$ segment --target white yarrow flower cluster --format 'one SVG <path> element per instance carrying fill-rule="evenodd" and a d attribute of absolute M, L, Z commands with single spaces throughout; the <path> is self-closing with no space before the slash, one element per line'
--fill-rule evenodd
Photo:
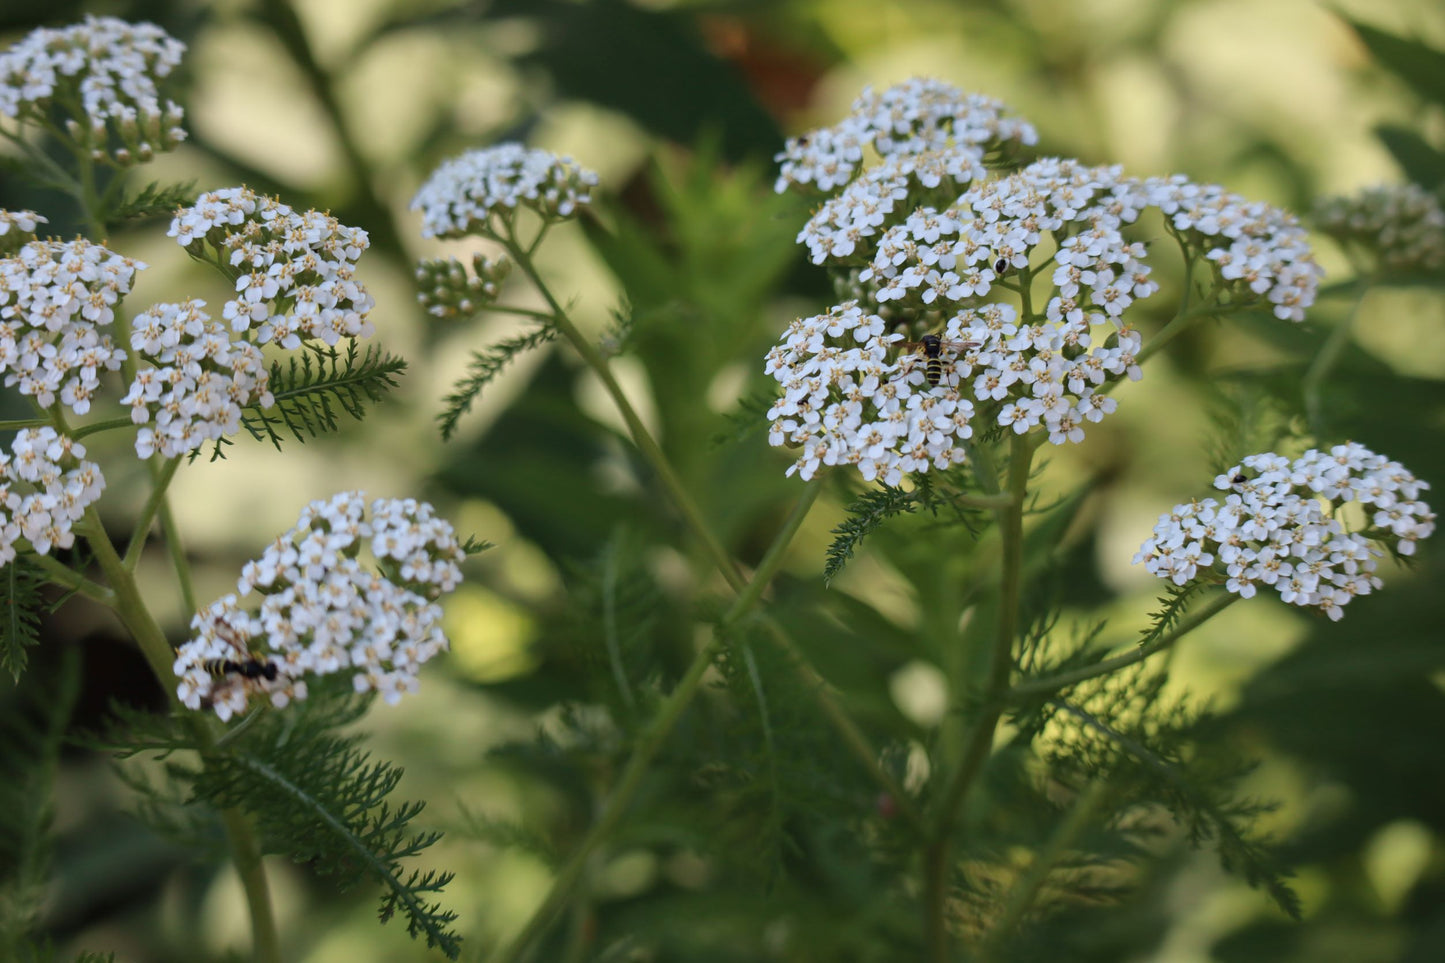
<path fill-rule="evenodd" d="M 132 421 L 140 426 L 134 448 L 143 460 L 158 452 L 164 457 L 175 457 L 195 450 L 206 442 L 239 432 L 244 407 L 255 403 L 271 408 L 275 401 L 269 390 L 269 376 L 260 349 L 247 341 L 233 341 L 224 326 L 209 317 L 202 301 L 190 300 L 179 304 L 158 304 L 137 317 L 132 324 L 132 348 L 151 365 L 140 369 L 121 403 L 130 406 Z"/>
<path fill-rule="evenodd" d="M 1038 142 L 1035 128 L 1021 119 L 1004 116 L 1007 109 L 1001 102 L 980 94 L 965 94 L 951 85 L 930 78 L 916 78 L 879 92 L 865 89 L 842 122 L 788 140 L 783 151 L 775 157 L 781 166 L 776 188 L 780 193 L 788 188 L 810 186 L 818 191 L 831 192 L 851 181 L 863 162 L 865 148 L 871 148 L 883 158 L 955 148 L 981 161 L 986 151 Z"/>
<path fill-rule="evenodd" d="M 828 261 L 842 261 L 871 252 L 862 243 L 880 232 L 896 209 L 908 209 L 910 196 L 923 192 L 938 192 L 953 198 L 971 181 L 986 176 L 979 150 L 952 147 L 915 154 L 896 154 L 864 172 L 838 195 L 825 202 L 798 235 L 797 241 L 807 246 L 813 263 L 822 264 Z"/>
<path fill-rule="evenodd" d="M 1215 479 L 1215 488 L 1229 492 L 1222 503 L 1213 497 L 1179 505 L 1162 517 L 1133 560 L 1181 587 L 1203 577 L 1224 582 L 1229 592 L 1252 598 L 1260 585 L 1271 587 L 1285 603 L 1319 608 L 1336 621 L 1352 597 L 1368 594 L 1383 583 L 1374 573 L 1381 543 L 1404 555 L 1413 554 L 1417 541 L 1433 533 L 1435 516 L 1419 495 L 1429 487 L 1399 464 L 1351 442 L 1323 452 L 1312 449 L 1294 461 L 1273 453 L 1254 455 Z M 1347 527 L 1351 512 L 1340 510 L 1349 502 L 1363 507 L 1364 526 L 1356 531 Z"/>
<path fill-rule="evenodd" d="M 147 266 L 88 241 L 31 241 L 10 257 L 0 259 L 0 372 L 5 373 L 5 383 L 34 398 L 41 407 L 51 407 L 57 398 L 77 414 L 87 414 L 102 371 L 118 369 L 125 355 L 101 329 L 112 323 L 116 306 L 130 291 L 135 272 Z"/>
<path fill-rule="evenodd" d="M 1216 185 L 1197 185 L 1180 175 L 1164 178 L 1150 178 L 1143 184 L 1150 205 L 1162 209 L 1174 229 L 1189 241 L 1201 242 L 1220 279 L 1243 300 L 1262 296 L 1272 303 L 1274 314 L 1282 320 L 1303 321 L 1305 309 L 1313 304 L 1322 270 L 1315 261 L 1305 231 L 1293 215 L 1262 202 L 1249 201 Z"/>
<path fill-rule="evenodd" d="M 409 209 L 422 211 L 424 237 L 453 238 L 475 233 L 485 236 L 493 233 L 492 216 L 509 217 L 518 207 L 528 207 L 549 221 L 569 218 L 591 203 L 591 190 L 598 182 L 598 174 L 580 167 L 569 157 L 562 157 L 541 149 L 530 149 L 518 143 L 507 143 L 490 148 L 466 152 L 439 165 L 414 197 Z"/>
<path fill-rule="evenodd" d="M 1312 218 L 1320 230 L 1345 242 L 1362 247 L 1376 257 L 1380 271 L 1388 273 L 1431 272 L 1445 268 L 1445 210 L 1436 196 L 1418 185 L 1412 183 L 1401 185 L 1383 185 L 1366 189 L 1353 196 L 1324 198 L 1317 205 Z"/>
<path fill-rule="evenodd" d="M 190 708 L 212 707 L 223 720 L 244 710 L 251 694 L 265 694 L 277 707 L 307 695 L 306 677 L 348 672 L 357 692 L 375 691 L 391 704 L 416 687 L 420 665 L 447 648 L 437 599 L 460 584 L 463 552 L 449 523 L 436 517 L 431 506 L 411 499 L 376 499 L 368 508 L 361 493 L 349 492 L 307 505 L 294 529 L 277 539 L 259 559 L 244 566 L 235 594 L 226 596 L 192 621 L 196 636 L 181 647 L 175 664 L 181 702 Z M 217 672 L 218 660 L 229 660 L 236 669 Z M 243 604 L 253 594 L 259 597 L 259 604 Z"/>
<path fill-rule="evenodd" d="M 84 446 L 48 427 L 36 429 L 23 429 L 17 435 L 8 453 L 0 451 L 0 565 L 7 564 L 16 557 L 16 545 L 23 540 L 37 553 L 48 554 L 52 548 L 68 548 L 74 543 L 73 524 L 83 516 L 85 509 L 99 498 L 105 484 L 99 465 L 83 460 L 86 453 Z"/>
<path fill-rule="evenodd" d="M 89 146 L 97 159 L 109 159 L 122 166 L 149 159 L 154 153 L 171 149 L 186 139 L 181 106 L 160 96 L 156 85 L 179 64 L 186 47 L 153 23 L 132 24 L 115 18 L 88 16 L 83 23 L 60 29 L 38 28 L 0 54 L 0 115 L 47 124 L 51 104 L 78 102 L 84 117 L 70 119 L 68 132 L 75 141 Z"/>
<path fill-rule="evenodd" d="M 241 272 L 235 281 L 236 297 L 225 303 L 222 316 L 238 334 L 254 329 L 256 343 L 273 342 L 288 350 L 298 348 L 303 341 L 319 340 L 332 347 L 342 338 L 369 337 L 375 329 L 367 317 L 375 301 L 355 276 L 355 263 L 370 244 L 365 230 L 345 226 L 331 215 L 313 210 L 299 212 L 275 198 L 241 187 L 204 193 L 192 207 L 179 210 L 167 232 L 195 256 L 212 258 L 230 272 Z"/>

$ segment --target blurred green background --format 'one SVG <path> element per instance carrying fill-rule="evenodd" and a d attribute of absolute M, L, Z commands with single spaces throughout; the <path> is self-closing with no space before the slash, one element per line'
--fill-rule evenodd
<path fill-rule="evenodd" d="M 1122 0 L 1099 2 L 504 0 L 460 4 L 330 0 L 75 4 L 9 1 L 0 13 L 4 41 L 93 12 L 156 21 L 191 47 L 179 86 L 193 140 L 140 173 L 204 190 L 244 183 L 368 229 L 374 242 L 360 269 L 376 300 L 377 341 L 411 361 L 401 391 L 360 426 L 285 453 L 239 444 L 224 462 L 192 464 L 173 489 L 203 598 L 214 598 L 307 501 L 344 488 L 432 498 L 460 529 L 496 543 L 448 606 L 453 655 L 428 668 L 421 693 L 367 718 L 376 753 L 406 766 L 401 796 L 429 800 L 426 818 L 449 833 L 426 861 L 458 872 L 446 895 L 474 952 L 519 926 L 549 878 L 544 857 L 497 841 L 494 821 L 524 818 L 566 847 L 586 818 L 587 786 L 571 791 L 490 751 L 555 727 L 559 700 L 588 700 L 587 593 L 609 564 L 644 573 L 648 592 L 633 600 L 675 670 L 690 653 L 688 610 L 719 587 L 646 484 L 600 386 L 560 349 L 526 356 L 488 390 L 451 445 L 441 445 L 432 420 L 470 353 L 514 331 L 511 318 L 440 326 L 414 305 L 410 266 L 415 257 L 471 253 L 468 244 L 422 242 L 408 200 L 436 162 L 459 151 L 513 138 L 570 155 L 601 174 L 603 201 L 593 222 L 556 231 L 540 254 L 545 276 L 598 337 L 624 302 L 638 325 L 617 372 L 730 549 L 754 563 L 798 491 L 760 433 L 717 444 L 728 411 L 763 386 L 761 356 L 789 319 L 831 304 L 828 284 L 792 244 L 808 205 L 771 194 L 772 156 L 786 135 L 838 120 L 861 88 L 927 74 L 1004 100 L 1041 131 L 1040 152 L 1122 165 L 1135 176 L 1177 172 L 1304 213 L 1316 197 L 1404 177 L 1373 128 L 1391 122 L 1445 146 L 1445 117 L 1374 60 L 1340 13 L 1445 50 L 1445 7 L 1433 2 L 1348 3 Z M 1427 543 L 1418 564 L 1332 624 L 1263 599 L 1237 606 L 1178 647 L 1170 684 L 1221 707 L 1220 729 L 1263 762 L 1249 788 L 1283 805 L 1266 819 L 1305 903 L 1305 921 L 1293 924 L 1204 854 L 1171 845 L 1129 896 L 1075 926 L 1088 937 L 1057 958 L 1159 962 L 1445 960 L 1445 767 L 1439 547 Z M 1120 394 L 1120 411 L 1080 446 L 1052 452 L 1047 489 L 1099 480 L 1068 538 L 1071 608 L 1114 616 L 1107 641 L 1132 639 L 1160 588 L 1128 562 L 1160 512 L 1208 487 L 1211 405 L 1265 406 L 1350 305 L 1325 296 L 1299 331 L 1226 323 L 1187 338 Z M 245 945 L 244 905 L 232 873 L 195 862 L 124 816 L 125 794 L 104 760 L 74 751 L 57 784 L 59 848 L 46 925 L 60 945 L 116 951 L 119 961 L 220 960 Z M 1445 300 L 1438 284 L 1372 290 L 1330 394 L 1328 442 L 1356 437 L 1439 486 L 1445 481 Z M 927 635 L 942 603 L 906 578 L 924 526 L 880 541 L 822 597 L 817 579 L 844 493 L 819 507 L 793 549 L 784 594 Z M 376 928 L 372 893 L 338 895 L 284 860 L 270 865 L 287 951 L 305 963 L 424 958 L 399 926 Z M 807 649 L 879 732 L 936 718 L 941 677 L 925 646 L 854 647 L 836 628 Z M 32 671 L 54 671 L 61 646 L 83 649 L 85 685 L 78 727 L 95 724 L 107 699 L 154 704 L 154 686 L 102 613 L 73 604 L 55 615 Z M 604 929 L 663 889 L 722 899 L 727 884 L 676 854 L 661 860 L 642 842 L 601 870 L 589 896 Z M 151 222 L 113 238 L 114 246 L 149 263 L 129 305 L 197 296 L 219 305 L 225 293 Z M 76 230 L 57 200 L 7 177 L 0 206 L 41 209 L 60 235 Z M 148 586 L 177 638 L 186 620 L 159 558 Z M 119 458 L 105 461 L 116 517 L 131 509 Z M 1327 283 L 1348 273 L 1336 248 L 1319 239 Z M 749 959 L 708 950 L 658 959 Z"/>

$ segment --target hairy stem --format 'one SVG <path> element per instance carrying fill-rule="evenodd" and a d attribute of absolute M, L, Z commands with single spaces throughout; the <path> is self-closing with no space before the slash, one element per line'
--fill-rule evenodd
<path fill-rule="evenodd" d="M 548 929 L 578 882 L 594 851 L 611 835 L 621 821 L 638 790 L 652 760 L 700 688 L 705 675 L 722 646 L 729 630 L 754 609 L 783 559 L 787 549 L 821 490 L 821 483 L 815 479 L 807 488 L 750 579 L 718 624 L 711 638 L 696 654 L 688 668 L 647 726 L 642 730 L 617 783 L 596 822 L 555 877 L 549 891 L 517 937 L 494 958 L 497 963 L 514 963 L 525 958 L 533 942 Z"/>
<path fill-rule="evenodd" d="M 1028 435 L 1013 435 L 1011 441 L 1007 490 L 1011 504 L 995 511 L 1000 538 L 1000 582 L 994 641 L 979 711 L 958 764 L 939 797 L 932 836 L 924 854 L 924 927 L 926 959 L 933 963 L 944 963 L 950 958 L 947 922 L 947 894 L 954 828 L 961 805 L 987 757 L 1003 710 L 1013 659 L 1013 646 L 1018 630 L 1023 563 L 1023 514 L 1031 465 L 1037 439 Z"/>

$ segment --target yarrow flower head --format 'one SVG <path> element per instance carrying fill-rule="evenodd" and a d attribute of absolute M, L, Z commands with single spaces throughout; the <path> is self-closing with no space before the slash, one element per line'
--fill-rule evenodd
<path fill-rule="evenodd" d="M 774 158 L 781 164 L 776 191 L 809 186 L 821 192 L 831 192 L 851 181 L 864 161 L 864 149 L 871 148 L 884 159 L 897 155 L 917 155 L 933 151 L 956 151 L 954 164 L 962 166 L 964 156 L 981 163 L 987 151 L 1001 151 L 1038 142 L 1036 130 L 1024 120 L 1005 116 L 1006 105 L 980 94 L 965 94 L 951 85 L 933 79 L 916 78 L 878 92 L 866 88 L 843 121 L 788 140 L 783 151 Z"/>
<path fill-rule="evenodd" d="M 317 340 L 334 347 L 341 338 L 369 337 L 375 329 L 366 316 L 376 302 L 355 276 L 355 264 L 370 244 L 366 231 L 341 224 L 334 216 L 313 210 L 299 212 L 277 199 L 240 186 L 202 194 L 193 207 L 180 209 L 172 221 L 168 234 L 195 257 L 213 261 L 235 278 L 236 297 L 226 302 L 221 313 L 237 334 L 254 329 L 256 343 L 273 342 L 286 349 L 299 348 L 303 341 Z"/>
<path fill-rule="evenodd" d="M 1143 184 L 1150 205 L 1162 209 L 1171 227 L 1187 246 L 1199 246 L 1213 263 L 1217 278 L 1233 296 L 1246 300 L 1263 297 L 1273 304 L 1274 315 L 1283 320 L 1303 321 L 1305 309 L 1313 304 L 1323 271 L 1315 261 L 1305 230 L 1292 215 L 1262 202 L 1251 202 L 1216 185 L 1196 185 L 1180 174 L 1165 178 L 1151 178 Z"/>
<path fill-rule="evenodd" d="M 357 692 L 375 691 L 391 704 L 416 687 L 419 666 L 447 647 L 437 598 L 459 585 L 464 554 L 449 523 L 436 517 L 431 505 L 410 499 L 377 499 L 368 506 L 360 492 L 346 492 L 306 506 L 296 527 L 276 540 L 259 559 L 244 566 L 234 594 L 227 595 L 192 620 L 195 636 L 180 647 L 174 667 L 180 701 L 191 709 L 212 708 L 223 721 L 245 710 L 251 695 L 265 695 L 276 707 L 307 696 L 307 678 L 347 672 Z"/>
<path fill-rule="evenodd" d="M 131 406 L 132 422 L 142 426 L 134 443 L 139 457 L 148 458 L 157 452 L 168 458 L 194 451 L 206 442 L 238 432 L 244 407 L 254 404 L 270 408 L 275 402 L 269 388 L 269 376 L 259 348 L 249 342 L 232 340 L 225 327 L 208 316 L 201 301 L 190 300 L 180 304 L 158 304 L 137 317 L 132 324 L 132 349 L 151 365 L 138 370 L 128 393 L 120 403 Z"/>
<path fill-rule="evenodd" d="M 39 224 L 48 223 L 47 219 L 38 213 L 27 210 L 12 211 L 0 209 L 0 256 L 11 256 L 27 243 L 36 240 L 36 231 Z"/>
<path fill-rule="evenodd" d="M 1352 248 L 1361 250 L 1374 258 L 1381 273 L 1400 274 L 1445 270 L 1445 210 L 1435 195 L 1416 184 L 1367 188 L 1354 196 L 1324 198 L 1316 206 L 1312 219 L 1320 230 Z"/>
<path fill-rule="evenodd" d="M 591 190 L 598 182 L 598 175 L 577 165 L 570 157 L 561 157 L 541 149 L 530 149 L 514 142 L 467 152 L 440 164 L 414 197 L 409 208 L 423 212 L 423 237 L 452 238 L 473 234 L 488 236 L 494 232 L 493 217 L 510 218 L 519 207 L 529 208 L 548 221 L 567 219 L 591 203 Z"/>
<path fill-rule="evenodd" d="M 470 316 L 496 301 L 503 283 L 511 271 L 512 262 L 503 256 L 491 260 L 478 253 L 472 260 L 472 271 L 470 275 L 462 262 L 454 258 L 424 259 L 418 262 L 415 272 L 418 302 L 432 316 L 444 319 Z"/>
<path fill-rule="evenodd" d="M 157 86 L 179 63 L 186 47 L 153 23 L 132 24 L 115 18 L 90 16 L 83 23 L 60 29 L 39 28 L 0 54 L 0 115 L 37 124 L 49 124 L 51 106 L 78 104 L 83 115 L 66 119 L 67 132 L 75 144 L 90 149 L 93 158 L 124 166 L 150 159 L 155 153 L 168 151 L 184 141 L 183 110 L 177 103 L 160 97 Z"/>
<path fill-rule="evenodd" d="M 1434 532 L 1435 515 L 1419 495 L 1429 487 L 1402 466 L 1353 442 L 1323 452 L 1312 449 L 1294 461 L 1271 452 L 1252 456 L 1215 479 L 1215 488 L 1228 493 L 1221 502 L 1213 497 L 1179 505 L 1161 518 L 1132 561 L 1181 586 L 1201 580 L 1223 582 L 1229 592 L 1252 598 L 1261 584 L 1273 589 L 1286 604 L 1318 608 L 1337 621 L 1350 600 L 1383 585 L 1375 572 L 1382 545 L 1402 555 L 1413 555 L 1417 542 Z M 1359 510 L 1341 510 L 1355 502 Z"/>
<path fill-rule="evenodd" d="M 16 558 L 16 546 L 23 542 L 38 554 L 48 554 L 52 548 L 69 548 L 74 542 L 72 526 L 99 497 L 105 484 L 99 465 L 83 460 L 86 453 L 84 446 L 48 427 L 36 429 L 23 429 L 17 434 L 9 453 L 0 452 L 0 565 L 7 564 Z"/>
<path fill-rule="evenodd" d="M 13 386 L 45 408 L 55 403 L 56 398 L 79 415 L 88 412 L 102 371 L 118 369 L 125 356 L 104 330 L 113 322 L 117 305 L 129 293 L 135 273 L 147 265 L 114 253 L 101 245 L 82 240 L 64 242 L 49 240 L 28 242 L 14 255 L 0 260 L 0 368 L 7 386 Z"/>

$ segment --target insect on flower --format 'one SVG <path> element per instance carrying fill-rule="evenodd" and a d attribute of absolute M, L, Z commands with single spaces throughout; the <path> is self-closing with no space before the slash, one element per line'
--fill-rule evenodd
<path fill-rule="evenodd" d="M 210 704 L 228 697 L 233 687 L 247 688 L 247 683 L 263 679 L 265 684 L 277 680 L 279 670 L 276 664 L 259 652 L 248 648 L 245 637 L 226 621 L 219 619 L 215 623 L 215 635 L 236 651 L 236 658 L 211 658 L 200 663 L 202 670 L 216 680 L 206 702 Z"/>
<path fill-rule="evenodd" d="M 942 353 L 946 351 L 955 354 L 978 346 L 978 342 L 966 341 L 946 340 L 935 334 L 925 334 L 918 342 L 902 342 L 896 346 L 905 351 L 921 352 L 926 361 L 924 371 L 927 384 L 937 387 L 942 381 L 944 361 Z"/>

